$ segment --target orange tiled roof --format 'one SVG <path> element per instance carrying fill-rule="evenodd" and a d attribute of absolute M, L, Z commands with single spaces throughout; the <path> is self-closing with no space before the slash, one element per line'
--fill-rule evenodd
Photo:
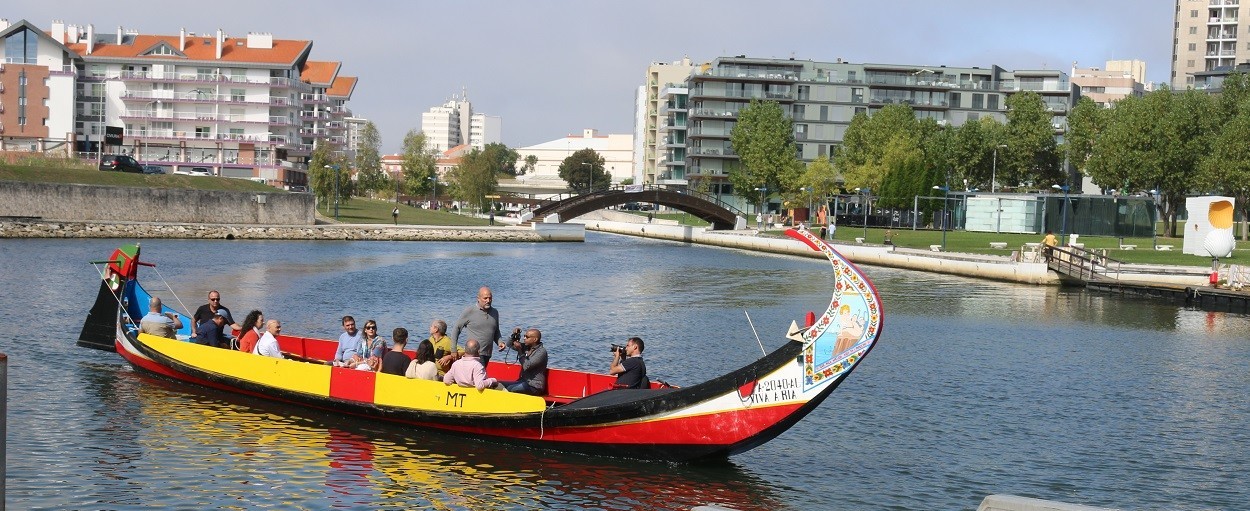
<path fill-rule="evenodd" d="M 292 64 L 301 56 L 310 50 L 312 41 L 274 39 L 272 49 L 250 48 L 246 47 L 246 38 L 227 37 L 223 43 L 221 62 L 240 62 L 278 64 Z M 181 57 L 164 55 L 140 55 L 163 41 L 175 50 L 179 49 L 179 35 L 136 35 L 126 37 L 134 39 L 131 43 L 119 45 L 106 42 L 97 42 L 92 53 L 87 54 L 87 44 L 83 42 L 65 45 L 70 49 L 87 59 L 94 57 L 133 58 L 160 60 L 185 60 Z M 189 60 L 206 61 L 216 61 L 216 39 L 215 34 L 190 36 L 186 38 L 186 48 L 181 50 Z"/>
<path fill-rule="evenodd" d="M 327 87 L 331 85 L 337 75 L 341 62 L 306 61 L 300 70 L 300 77 L 303 81 L 314 85 L 325 86 Z"/>
<path fill-rule="evenodd" d="M 325 92 L 328 96 L 344 98 L 350 99 L 358 79 L 357 77 L 338 76 L 334 80 L 333 85 Z"/>

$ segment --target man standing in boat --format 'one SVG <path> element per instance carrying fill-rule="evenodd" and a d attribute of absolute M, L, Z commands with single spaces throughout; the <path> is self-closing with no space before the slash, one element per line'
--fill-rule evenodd
<path fill-rule="evenodd" d="M 547 351 L 541 340 L 541 332 L 537 329 L 531 328 L 524 333 L 523 340 L 515 339 L 510 341 L 510 346 L 501 343 L 498 347 L 502 354 L 510 347 L 518 352 L 518 362 L 521 367 L 520 375 L 517 381 L 511 382 L 501 382 L 506 389 L 511 392 L 542 396 L 546 394 L 547 366 Z"/>
<path fill-rule="evenodd" d="M 630 337 L 624 347 L 613 345 L 613 360 L 608 374 L 617 375 L 617 379 L 613 387 L 617 389 L 645 389 L 650 387 L 650 383 L 647 377 L 645 364 L 641 355 L 644 348 L 643 340 L 638 337 Z"/>
<path fill-rule="evenodd" d="M 240 325 L 235 322 L 232 317 L 229 309 L 220 303 L 220 294 L 217 290 L 213 290 L 208 293 L 208 303 L 199 307 L 193 316 L 192 332 L 194 338 L 198 333 L 199 326 L 203 323 L 211 320 L 215 314 L 221 315 L 225 320 L 225 325 L 232 329 L 241 329 Z"/>
<path fill-rule="evenodd" d="M 477 339 L 481 345 L 480 361 L 484 368 L 493 354 L 492 350 L 495 344 L 504 342 L 499 329 L 499 317 L 498 310 L 492 307 L 493 296 L 489 287 L 484 286 L 479 289 L 476 304 L 467 308 L 453 327 L 450 337 L 455 344 L 459 343 L 460 335 L 462 331 L 466 332 L 467 339 Z"/>

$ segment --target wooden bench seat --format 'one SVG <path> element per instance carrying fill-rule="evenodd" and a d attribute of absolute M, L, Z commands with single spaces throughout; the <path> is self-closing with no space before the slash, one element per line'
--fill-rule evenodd
<path fill-rule="evenodd" d="M 995 249 L 1006 249 L 1007 247 L 1007 242 L 990 242 L 989 244 L 990 248 Z"/>

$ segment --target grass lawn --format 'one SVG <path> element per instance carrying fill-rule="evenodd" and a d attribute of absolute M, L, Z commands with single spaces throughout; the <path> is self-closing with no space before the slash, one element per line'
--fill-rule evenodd
<path fill-rule="evenodd" d="M 72 183 L 90 185 L 153 188 L 174 188 L 231 191 L 243 191 L 257 193 L 289 193 L 283 190 L 245 179 L 240 179 L 163 174 L 142 174 L 107 171 L 100 171 L 93 168 L 64 168 L 35 166 L 5 165 L 0 164 L 0 180 L 53 183 Z"/>
<path fill-rule="evenodd" d="M 653 218 L 657 219 L 672 220 L 676 221 L 680 224 L 698 227 L 704 227 L 710 225 L 708 222 L 697 216 L 688 213 L 680 212 L 674 213 L 656 213 Z M 636 215 L 645 218 L 648 216 L 648 212 L 630 211 L 621 211 L 623 212 Z"/>
<path fill-rule="evenodd" d="M 1137 245 L 1135 250 L 1121 250 L 1119 238 L 1081 235 L 1078 240 L 1084 244 L 1086 249 L 1106 249 L 1108 257 L 1131 263 L 1180 265 L 1208 267 L 1212 264 L 1210 258 L 1181 254 L 1183 239 L 1158 237 L 1158 245 L 1173 245 L 1172 251 L 1152 251 L 1152 237 L 1124 238 L 1124 245 Z M 1009 256 L 1013 250 L 1020 250 L 1025 243 L 1041 242 L 1043 235 L 952 231 L 945 231 L 945 251 Z M 929 250 L 930 245 L 943 245 L 943 232 L 938 230 L 889 229 L 892 241 L 897 246 L 925 250 Z M 884 242 L 887 229 L 869 228 L 866 237 L 864 228 L 843 226 L 836 229 L 835 238 L 839 242 L 854 243 L 856 238 L 864 236 L 867 243 L 880 244 Z M 1250 245 L 1242 243 L 1228 262 L 1235 263 L 1242 260 L 1250 260 L 1250 248 L 1242 248 Z M 1007 249 L 990 249 L 990 242 L 1007 242 Z M 781 235 L 782 231 L 778 230 L 767 233 Z"/>
<path fill-rule="evenodd" d="M 344 223 L 379 224 L 392 224 L 392 210 L 396 207 L 396 202 L 356 197 L 345 203 L 339 203 L 339 222 Z M 481 226 L 488 225 L 488 220 L 444 211 L 434 211 L 411 207 L 401 203 L 398 206 L 400 212 L 397 223 L 407 225 L 470 226 Z M 328 218 L 333 218 L 334 210 L 332 201 L 327 201 L 328 204 L 319 205 L 317 209 L 318 213 Z"/>

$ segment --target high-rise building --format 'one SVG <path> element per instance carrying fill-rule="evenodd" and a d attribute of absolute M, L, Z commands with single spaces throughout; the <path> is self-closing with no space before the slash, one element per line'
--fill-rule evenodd
<path fill-rule="evenodd" d="M 1222 67 L 1230 68 L 1238 62 L 1250 61 L 1250 34 L 1243 35 L 1238 25 L 1241 19 L 1248 19 L 1250 0 L 1243 4 L 1241 0 L 1176 0 L 1172 62 L 1170 82 L 1173 89 L 1183 90 L 1194 85 L 1194 73 L 1215 70 Z"/>
<path fill-rule="evenodd" d="M 422 114 L 422 132 L 426 135 L 427 148 L 441 153 L 459 145 L 467 145 L 475 149 L 482 149 L 487 144 L 501 142 L 502 121 L 500 117 L 474 113 L 472 105 L 467 96 L 467 92 L 462 91 L 461 96 L 455 96 L 447 102 Z"/>
<path fill-rule="evenodd" d="M 58 146 L 67 148 L 62 156 L 71 156 L 75 135 L 75 90 L 77 69 L 81 64 L 81 57 L 62 42 L 24 20 L 11 25 L 5 20 L 0 20 L 0 44 L 5 59 L 0 62 L 0 150 L 42 151 Z"/>
<path fill-rule="evenodd" d="M 221 31 L 199 35 L 183 30 L 177 35 L 148 35 L 119 27 L 115 33 L 97 34 L 92 25 L 77 26 L 54 20 L 50 32 L 43 33 L 24 20 L 11 26 L 0 21 L 0 37 L 5 51 L 4 75 L 25 76 L 25 87 L 17 87 L 16 105 L 24 106 L 26 133 L 65 143 L 83 155 L 122 152 L 132 155 L 141 163 L 159 165 L 174 170 L 186 167 L 209 167 L 215 175 L 231 177 L 260 177 L 277 186 L 307 185 L 306 163 L 313 148 L 325 144 L 341 155 L 345 143 L 343 118 L 351 113 L 346 107 L 357 79 L 339 75 L 340 63 L 309 61 L 312 41 L 276 39 L 269 33 L 250 33 L 245 37 L 232 37 Z M 101 144 L 106 127 L 124 127 L 121 145 Z M 66 130 L 65 103 L 72 105 L 72 120 Z M 47 75 L 47 85 L 30 83 L 38 76 Z M 7 126 L 3 137 L 13 136 Z M 34 131 L 35 124 L 48 127 Z"/>
<path fill-rule="evenodd" d="M 681 60 L 669 63 L 654 62 L 648 66 L 646 82 L 639 94 L 637 108 L 640 109 L 635 128 L 635 139 L 641 141 L 636 150 L 634 175 L 646 183 L 656 183 L 656 174 L 660 171 L 660 163 L 665 157 L 658 142 L 662 138 L 660 130 L 664 117 L 660 114 L 661 91 L 670 86 L 682 86 L 696 67 L 687 56 Z"/>
<path fill-rule="evenodd" d="M 1113 102 L 1126 97 L 1132 96 L 1141 97 L 1145 91 L 1143 80 L 1145 73 L 1145 62 L 1136 60 L 1130 61 L 1108 61 L 1105 71 L 1097 68 L 1078 68 L 1074 65 L 1071 71 L 1071 83 L 1078 88 L 1081 96 L 1089 97 L 1103 107 L 1109 107 Z"/>

